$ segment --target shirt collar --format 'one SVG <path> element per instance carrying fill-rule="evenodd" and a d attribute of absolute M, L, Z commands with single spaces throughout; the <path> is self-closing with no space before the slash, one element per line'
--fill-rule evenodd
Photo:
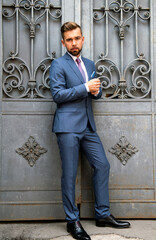
<path fill-rule="evenodd" d="M 74 61 L 76 61 L 77 57 L 78 56 L 74 56 L 67 51 L 67 53 L 71 56 Z M 80 54 L 79 58 L 82 62 L 81 56 Z"/>

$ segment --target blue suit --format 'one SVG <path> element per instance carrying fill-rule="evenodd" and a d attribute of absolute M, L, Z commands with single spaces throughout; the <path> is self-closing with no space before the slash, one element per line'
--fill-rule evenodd
<path fill-rule="evenodd" d="M 53 60 L 50 70 L 50 86 L 53 99 L 57 104 L 57 108 L 54 116 L 53 125 L 53 132 L 56 132 L 62 163 L 62 193 L 63 203 L 67 221 L 71 222 L 79 220 L 79 212 L 75 204 L 75 183 L 77 172 L 79 153 L 80 148 L 86 156 L 90 164 L 94 170 L 94 175 L 93 179 L 95 198 L 95 218 L 102 218 L 110 215 L 109 210 L 108 180 L 109 176 L 109 170 L 110 166 L 107 159 L 101 142 L 97 134 L 94 119 L 92 107 L 92 98 L 99 99 L 102 94 L 101 88 L 98 95 L 94 96 L 90 93 L 87 92 L 83 78 L 78 68 L 70 55 L 67 52 L 63 57 Z M 92 72 L 95 71 L 95 65 L 93 61 L 82 57 L 86 69 L 90 81 Z"/>

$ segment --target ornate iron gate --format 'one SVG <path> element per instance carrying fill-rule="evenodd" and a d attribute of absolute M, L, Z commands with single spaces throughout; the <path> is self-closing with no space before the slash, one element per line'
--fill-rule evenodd
<path fill-rule="evenodd" d="M 2 140 L 1 181 L 1 193 L 0 197 L 1 205 L 1 220 L 28 219 L 41 219 L 64 218 L 64 213 L 62 207 L 60 181 L 61 167 L 55 135 L 51 135 L 51 126 L 52 118 L 55 108 L 51 98 L 48 79 L 50 65 L 53 58 L 61 56 L 61 46 L 59 29 L 61 25 L 62 11 L 62 5 L 61 1 L 37 0 L 8 0 L 3 2 L 2 6 L 3 40 L 3 70 L 2 115 Z"/>
<path fill-rule="evenodd" d="M 0 55 L 1 67 L 0 71 L 2 88 L 1 97 L 1 148 L 0 171 L 1 176 L 0 187 L 0 220 L 42 219 L 61 219 L 65 217 L 62 206 L 60 182 L 61 174 L 61 164 L 55 135 L 51 133 L 51 124 L 55 106 L 50 94 L 48 77 L 50 64 L 53 59 L 62 55 L 65 50 L 61 48 L 60 35 L 60 27 L 63 22 L 70 20 L 75 21 L 82 25 L 85 41 L 83 55 L 95 61 L 103 90 L 103 95 L 102 99 L 94 102 L 94 110 L 98 132 L 103 142 L 107 156 L 111 164 L 110 183 L 110 194 L 111 210 L 117 217 L 131 217 L 135 218 L 156 217 L 154 212 L 156 203 L 155 184 L 155 111 L 154 54 L 155 50 L 154 43 L 155 32 L 154 25 L 154 14 L 155 4 L 153 0 L 61 0 L 4 0 L 0 3 L 1 23 L 1 50 Z M 81 217 L 94 217 L 93 205 L 94 199 L 91 181 L 92 171 L 85 159 L 81 155 L 77 185 L 77 202 L 80 206 Z"/>

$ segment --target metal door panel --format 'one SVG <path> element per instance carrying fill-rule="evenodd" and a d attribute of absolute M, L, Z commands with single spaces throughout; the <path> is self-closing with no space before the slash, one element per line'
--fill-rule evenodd
<path fill-rule="evenodd" d="M 153 25 L 154 18 L 153 11 L 155 7 L 153 1 L 126 1 L 122 0 L 118 1 L 104 1 L 92 1 L 92 15 L 88 13 L 83 20 L 88 17 L 91 23 L 93 58 L 96 63 L 97 71 L 101 80 L 103 91 L 102 99 L 94 103 L 94 110 L 97 129 L 102 141 L 109 161 L 111 166 L 109 187 L 111 212 L 118 217 L 155 217 L 154 211 L 155 207 L 155 141 L 154 110 L 153 73 L 153 34 L 154 30 Z M 92 175 L 92 171 L 84 159 L 82 162 L 82 193 L 81 217 L 94 217 L 94 199 L 92 185 L 89 185 L 88 176 L 90 181 Z M 88 169 L 88 174 L 83 171 L 83 167 Z"/>
<path fill-rule="evenodd" d="M 1 120 L 2 131 L 1 135 L 2 139 L 1 153 L 2 157 L 0 162 L 1 166 L 0 197 L 0 220 L 20 220 L 43 219 L 64 219 L 64 213 L 62 205 L 61 188 L 61 163 L 55 134 L 51 134 L 52 125 L 52 121 L 55 109 L 55 105 L 52 100 L 49 88 L 48 78 L 50 65 L 53 58 L 61 55 L 61 49 L 60 34 L 59 30 L 61 25 L 62 5 L 61 1 L 50 0 L 40 1 L 10 0 L 1 2 L 3 17 L 2 19 L 3 27 L 1 36 L 3 36 L 3 83 L 2 87 L 3 91 L 3 97 L 1 103 L 2 109 L 1 113 L 2 121 Z"/>

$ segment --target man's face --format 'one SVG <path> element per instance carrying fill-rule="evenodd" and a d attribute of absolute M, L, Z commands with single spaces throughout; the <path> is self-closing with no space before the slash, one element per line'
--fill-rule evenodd
<path fill-rule="evenodd" d="M 64 39 L 60 42 L 62 42 L 63 46 L 65 46 L 68 52 L 74 56 L 75 56 L 79 57 L 80 53 L 81 52 L 84 41 L 84 37 L 82 36 L 80 28 L 76 28 L 76 29 L 69 31 L 65 32 L 64 35 Z"/>

